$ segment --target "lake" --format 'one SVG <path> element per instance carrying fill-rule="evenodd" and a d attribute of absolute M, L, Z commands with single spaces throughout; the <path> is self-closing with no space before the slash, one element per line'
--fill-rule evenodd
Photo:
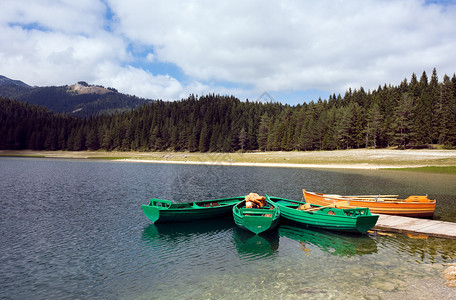
<path fill-rule="evenodd" d="M 446 287 L 443 272 L 447 263 L 456 262 L 456 241 L 434 238 L 412 238 L 401 234 L 356 236 L 280 225 L 278 229 L 266 235 L 255 236 L 237 228 L 231 218 L 179 224 L 152 224 L 142 213 L 141 206 L 153 197 L 181 202 L 244 195 L 252 192 L 302 200 L 302 188 L 317 192 L 345 194 L 427 194 L 438 202 L 434 219 L 456 222 L 456 176 L 448 175 L 379 170 L 342 170 L 155 164 L 81 160 L 21 158 L 0 158 L 0 299 L 310 299 L 429 299 L 447 299 L 456 297 L 456 288 Z"/>

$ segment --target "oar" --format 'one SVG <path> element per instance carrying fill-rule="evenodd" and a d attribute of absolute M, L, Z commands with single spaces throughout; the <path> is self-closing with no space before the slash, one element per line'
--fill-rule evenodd
<path fill-rule="evenodd" d="M 364 198 L 396 198 L 400 195 L 383 195 L 380 194 L 376 195 L 347 195 L 342 197 L 345 197 Z"/>
<path fill-rule="evenodd" d="M 318 207 L 316 208 L 304 210 L 307 211 L 315 211 L 320 210 L 324 208 L 337 208 L 337 206 L 342 207 L 350 208 L 348 201 L 338 201 L 338 202 L 330 204 L 330 205 Z"/>
<path fill-rule="evenodd" d="M 389 199 L 393 200 L 397 199 L 398 196 L 394 195 L 377 195 L 379 196 L 370 195 L 348 196 L 337 195 L 329 194 L 325 194 L 324 197 L 331 198 L 339 198 L 348 199 L 359 200 L 382 199 Z"/>
<path fill-rule="evenodd" d="M 338 201 L 334 203 L 330 204 L 326 206 L 318 207 L 319 208 L 308 209 L 305 211 L 314 211 L 329 207 L 333 207 L 335 208 L 338 206 L 345 206 L 348 208 L 350 208 L 349 200 L 347 201 Z M 306 190 L 304 189 L 302 189 L 303 193 L 303 197 L 305 202 L 307 203 L 305 195 L 306 194 Z"/>
<path fill-rule="evenodd" d="M 349 201 L 339 201 L 333 204 L 335 205 L 333 206 L 337 207 L 337 206 L 341 207 L 345 207 L 350 208 L 350 204 Z"/>

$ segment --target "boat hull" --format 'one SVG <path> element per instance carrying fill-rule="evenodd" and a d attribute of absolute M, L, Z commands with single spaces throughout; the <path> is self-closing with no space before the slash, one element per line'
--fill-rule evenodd
<path fill-rule="evenodd" d="M 378 219 L 379 215 L 372 215 L 367 208 L 342 209 L 327 207 L 314 206 L 309 210 L 301 210 L 297 208 L 301 205 L 305 205 L 305 202 L 297 201 L 282 198 L 266 196 L 270 201 L 274 202 L 280 207 L 281 217 L 293 224 L 306 227 L 311 227 L 323 229 L 355 233 L 364 233 L 374 227 Z"/>
<path fill-rule="evenodd" d="M 337 203 L 338 202 L 343 201 L 349 204 L 343 206 L 352 208 L 359 207 L 366 207 L 370 209 L 371 213 L 380 214 L 384 214 L 413 217 L 432 217 L 434 213 L 436 203 L 435 201 L 425 202 L 405 202 L 404 200 L 392 201 L 383 201 L 379 202 L 374 200 L 360 200 L 342 197 L 341 198 L 329 197 L 324 194 L 303 191 L 307 203 L 325 206 Z"/>
<path fill-rule="evenodd" d="M 242 197 L 237 197 L 209 200 L 199 201 L 184 203 L 173 203 L 169 200 L 155 199 L 151 199 L 148 205 L 142 205 L 142 209 L 146 217 L 153 223 L 172 222 L 184 222 L 222 217 L 226 217 L 230 216 L 233 206 L 245 197 L 241 196 Z"/>
<path fill-rule="evenodd" d="M 280 216 L 280 211 L 277 205 L 272 203 L 268 203 L 268 208 L 245 208 L 245 199 L 233 207 L 233 218 L 237 226 L 243 229 L 250 231 L 255 234 L 259 234 L 266 231 L 276 228 L 279 222 Z M 272 205 L 273 209 L 269 209 Z"/>

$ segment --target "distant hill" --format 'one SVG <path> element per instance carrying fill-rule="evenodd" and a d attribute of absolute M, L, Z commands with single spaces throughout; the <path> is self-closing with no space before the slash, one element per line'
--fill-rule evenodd
<path fill-rule="evenodd" d="M 60 86 L 36 87 L 32 87 L 21 81 L 8 78 L 0 75 L 0 96 L 32 104 L 43 106 L 56 113 L 68 113 L 75 116 L 84 117 L 96 115 L 102 115 L 131 110 L 151 101 L 134 96 L 118 93 L 116 89 L 103 87 L 98 85 L 91 85 L 83 81 L 77 83 L 72 85 Z"/>
<path fill-rule="evenodd" d="M 31 88 L 30 86 L 23 82 L 18 80 L 13 80 L 4 76 L 0 75 L 0 86 L 9 85 L 14 85 L 26 88 Z"/>
<path fill-rule="evenodd" d="M 1 75 L 0 76 L 0 96 L 7 97 L 13 97 L 16 95 L 20 94 L 25 93 L 31 89 L 32 89 L 32 87 L 23 82 L 18 80 L 14 80 Z"/>

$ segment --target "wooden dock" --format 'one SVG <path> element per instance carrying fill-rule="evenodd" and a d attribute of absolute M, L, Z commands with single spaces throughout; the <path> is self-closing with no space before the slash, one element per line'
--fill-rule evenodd
<path fill-rule="evenodd" d="M 456 239 L 456 223 L 427 219 L 397 216 L 380 214 L 378 215 L 380 216 L 374 229 L 375 230 L 404 233 L 416 234 L 439 237 L 441 238 Z"/>

